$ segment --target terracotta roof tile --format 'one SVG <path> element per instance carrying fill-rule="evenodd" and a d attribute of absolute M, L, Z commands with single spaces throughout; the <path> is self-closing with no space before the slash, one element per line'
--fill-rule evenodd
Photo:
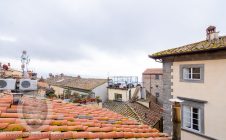
<path fill-rule="evenodd" d="M 49 78 L 47 79 L 47 83 L 49 83 L 51 85 L 66 87 L 68 87 L 78 89 L 87 90 L 91 90 L 107 82 L 107 79 L 102 79 L 86 78 L 71 77 L 65 76 L 67 77 L 57 77 Z"/>
<path fill-rule="evenodd" d="M 49 86 L 49 84 L 45 82 L 38 82 L 38 87 L 44 88 L 48 88 Z"/>
<path fill-rule="evenodd" d="M 3 113 L 0 113 L 0 139 L 13 139 L 22 138 L 27 140 L 50 139 L 77 139 L 82 138 L 93 139 L 97 138 L 102 139 L 127 138 L 136 138 L 143 139 L 159 137 L 168 139 L 165 134 L 157 132 L 158 130 L 151 128 L 146 125 L 140 124 L 134 120 L 129 119 L 119 114 L 110 111 L 106 109 L 92 107 L 82 106 L 77 106 L 71 103 L 65 103 L 58 100 L 49 100 L 47 99 L 43 100 L 39 99 L 31 98 L 24 96 L 22 105 L 11 105 L 12 97 L 7 95 L 1 98 L 0 100 L 7 100 L 7 103 L 11 106 L 7 106 L 7 110 L 18 109 L 23 109 L 13 113 L 11 111 Z M 6 137 L 9 133 L 11 137 Z"/>
<path fill-rule="evenodd" d="M 161 118 L 162 116 L 162 109 L 159 105 L 155 104 L 152 104 L 152 108 L 151 110 L 148 108 L 138 103 L 134 102 L 135 103 L 131 103 L 117 102 L 112 101 L 110 102 L 105 102 L 103 106 L 113 111 L 121 114 L 135 119 L 145 124 L 148 124 L 142 126 L 142 129 L 145 129 L 149 127 L 146 125 L 154 126 Z M 120 126 L 124 128 L 125 127 L 130 127 L 137 123 L 138 122 L 136 122 L 125 121 L 120 123 Z M 139 128 L 138 127 L 138 132 L 140 132 Z M 129 126 L 127 125 L 130 124 Z M 125 130 L 127 130 L 126 128 Z M 141 132 L 143 132 L 142 130 Z M 146 116 L 148 117 L 145 117 Z"/>
<path fill-rule="evenodd" d="M 161 68 L 150 68 L 146 69 L 143 73 L 143 75 L 147 74 L 145 75 L 149 74 L 147 75 L 154 74 L 163 74 L 163 69 Z"/>
<path fill-rule="evenodd" d="M 219 40 L 215 41 L 210 41 L 206 40 L 191 44 L 186 45 L 181 47 L 175 48 L 170 49 L 162 51 L 149 55 L 150 57 L 155 59 L 164 57 L 168 56 L 179 55 L 191 53 L 194 53 L 208 51 L 224 49 L 226 49 L 226 36 L 219 37 Z"/>

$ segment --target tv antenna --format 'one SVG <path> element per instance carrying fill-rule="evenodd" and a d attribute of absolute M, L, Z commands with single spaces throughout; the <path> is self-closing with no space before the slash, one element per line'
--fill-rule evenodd
<path fill-rule="evenodd" d="M 28 55 L 27 56 L 27 51 L 24 50 L 22 53 L 21 58 L 21 65 L 23 76 L 25 79 L 27 77 L 28 73 L 28 66 L 30 62 L 30 59 Z"/>

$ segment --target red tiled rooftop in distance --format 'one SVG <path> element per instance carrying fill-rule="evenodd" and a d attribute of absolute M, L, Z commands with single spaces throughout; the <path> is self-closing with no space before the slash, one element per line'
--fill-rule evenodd
<path fill-rule="evenodd" d="M 163 74 L 163 72 L 162 68 L 150 68 L 146 69 L 143 73 L 143 75 L 150 75 L 159 74 Z"/>
<path fill-rule="evenodd" d="M 33 98 L 23 97 L 23 105 L 12 105 L 12 96 L 7 95 L 0 98 L 0 128 L 1 130 L 0 135 L 0 139 L 11 139 L 22 138 L 27 140 L 50 139 L 77 139 L 82 138 L 93 139 L 97 138 L 102 139 L 127 138 L 149 139 L 154 138 L 160 138 L 164 140 L 170 139 L 164 135 L 166 134 L 159 133 L 158 130 L 151 128 L 146 125 L 138 124 L 135 120 L 131 120 L 118 114 L 105 109 L 91 107 L 81 106 L 77 106 L 71 103 L 64 103 L 60 101 L 52 100 L 40 100 Z M 31 131 L 36 129 L 36 132 Z"/>
<path fill-rule="evenodd" d="M 45 82 L 38 82 L 38 87 L 43 88 L 48 88 L 49 86 L 49 84 Z"/>

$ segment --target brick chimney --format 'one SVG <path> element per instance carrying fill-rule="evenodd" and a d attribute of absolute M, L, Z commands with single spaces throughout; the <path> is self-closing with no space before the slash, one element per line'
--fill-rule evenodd
<path fill-rule="evenodd" d="M 208 41 L 212 41 L 217 40 L 219 39 L 219 35 L 218 37 L 219 32 L 216 32 L 216 27 L 214 26 L 209 26 L 206 30 L 206 36 Z"/>

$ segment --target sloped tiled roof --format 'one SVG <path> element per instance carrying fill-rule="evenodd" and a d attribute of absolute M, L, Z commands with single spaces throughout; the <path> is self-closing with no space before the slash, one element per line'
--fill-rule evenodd
<path fill-rule="evenodd" d="M 77 106 L 71 103 L 64 103 L 59 100 L 54 100 L 40 99 L 28 97 L 23 97 L 22 104 L 18 105 L 12 105 L 12 101 L 13 99 L 11 95 L 6 95 L 0 98 L 0 140 L 10 140 L 17 139 L 30 140 L 49 139 L 53 140 L 66 139 L 101 139 L 130 138 L 145 139 L 166 140 L 170 139 L 165 135 L 167 134 L 160 133 L 155 129 L 149 127 L 149 126 L 140 124 L 123 116 L 105 109 L 94 107 L 81 106 Z"/>
<path fill-rule="evenodd" d="M 52 78 L 48 78 L 47 81 L 50 85 L 60 86 L 64 87 L 68 87 L 78 89 L 87 90 L 91 90 L 107 82 L 107 79 L 100 79 L 88 78 L 72 77 L 67 77 L 63 76 L 65 77 Z"/>
<path fill-rule="evenodd" d="M 1 73 L 5 76 L 3 77 L 10 77 L 17 78 L 21 78 L 22 76 L 22 72 L 18 70 L 10 68 L 7 70 L 3 71 L 3 70 L 1 67 L 2 71 L 0 69 Z"/>
<path fill-rule="evenodd" d="M 141 119 L 141 121 L 145 124 L 150 125 L 148 126 L 153 126 L 161 119 L 163 111 L 162 111 L 161 107 L 156 104 L 152 103 L 152 107 L 151 109 L 144 106 L 136 102 L 132 103 L 129 103 L 129 106 L 134 109 L 137 114 L 138 114 Z"/>
<path fill-rule="evenodd" d="M 64 86 L 75 88 L 89 90 L 91 90 L 107 82 L 107 79 L 100 79 L 84 78 L 79 78 L 71 80 L 68 84 L 67 84 Z"/>
<path fill-rule="evenodd" d="M 163 72 L 162 68 L 150 68 L 146 69 L 143 73 L 145 75 L 146 74 L 150 74 L 148 75 L 153 74 L 163 74 Z"/>
<path fill-rule="evenodd" d="M 71 79 L 75 78 L 76 77 L 66 76 L 62 76 L 64 77 L 58 76 L 56 77 L 51 77 L 46 79 L 46 82 L 51 85 L 55 85 L 58 86 L 67 84 Z"/>
<path fill-rule="evenodd" d="M 127 104 L 126 102 L 108 101 L 110 102 L 105 102 L 103 105 L 103 107 L 108 109 L 112 111 L 122 115 L 126 117 L 136 119 L 137 121 L 141 121 L 138 119 L 140 119 L 136 113 L 134 112 L 133 111 Z"/>
<path fill-rule="evenodd" d="M 49 86 L 49 84 L 45 82 L 38 82 L 38 87 L 43 88 L 48 88 Z"/>
<path fill-rule="evenodd" d="M 219 40 L 210 41 L 206 40 L 199 42 L 191 44 L 176 48 L 174 48 L 162 51 L 149 55 L 149 57 L 154 58 L 160 58 L 168 56 L 179 55 L 193 53 L 209 51 L 224 49 L 226 49 L 226 36 L 221 36 L 223 37 L 219 37 Z"/>
<path fill-rule="evenodd" d="M 136 120 L 141 122 L 147 125 L 152 126 L 153 126 L 161 119 L 163 110 L 162 112 L 162 110 L 161 107 L 156 104 L 155 106 L 154 103 L 152 109 L 150 109 L 140 104 L 135 102 L 133 103 L 110 101 L 111 102 L 106 102 L 104 103 L 104 107 L 109 109 L 122 115 L 128 117 L 136 119 Z"/>

